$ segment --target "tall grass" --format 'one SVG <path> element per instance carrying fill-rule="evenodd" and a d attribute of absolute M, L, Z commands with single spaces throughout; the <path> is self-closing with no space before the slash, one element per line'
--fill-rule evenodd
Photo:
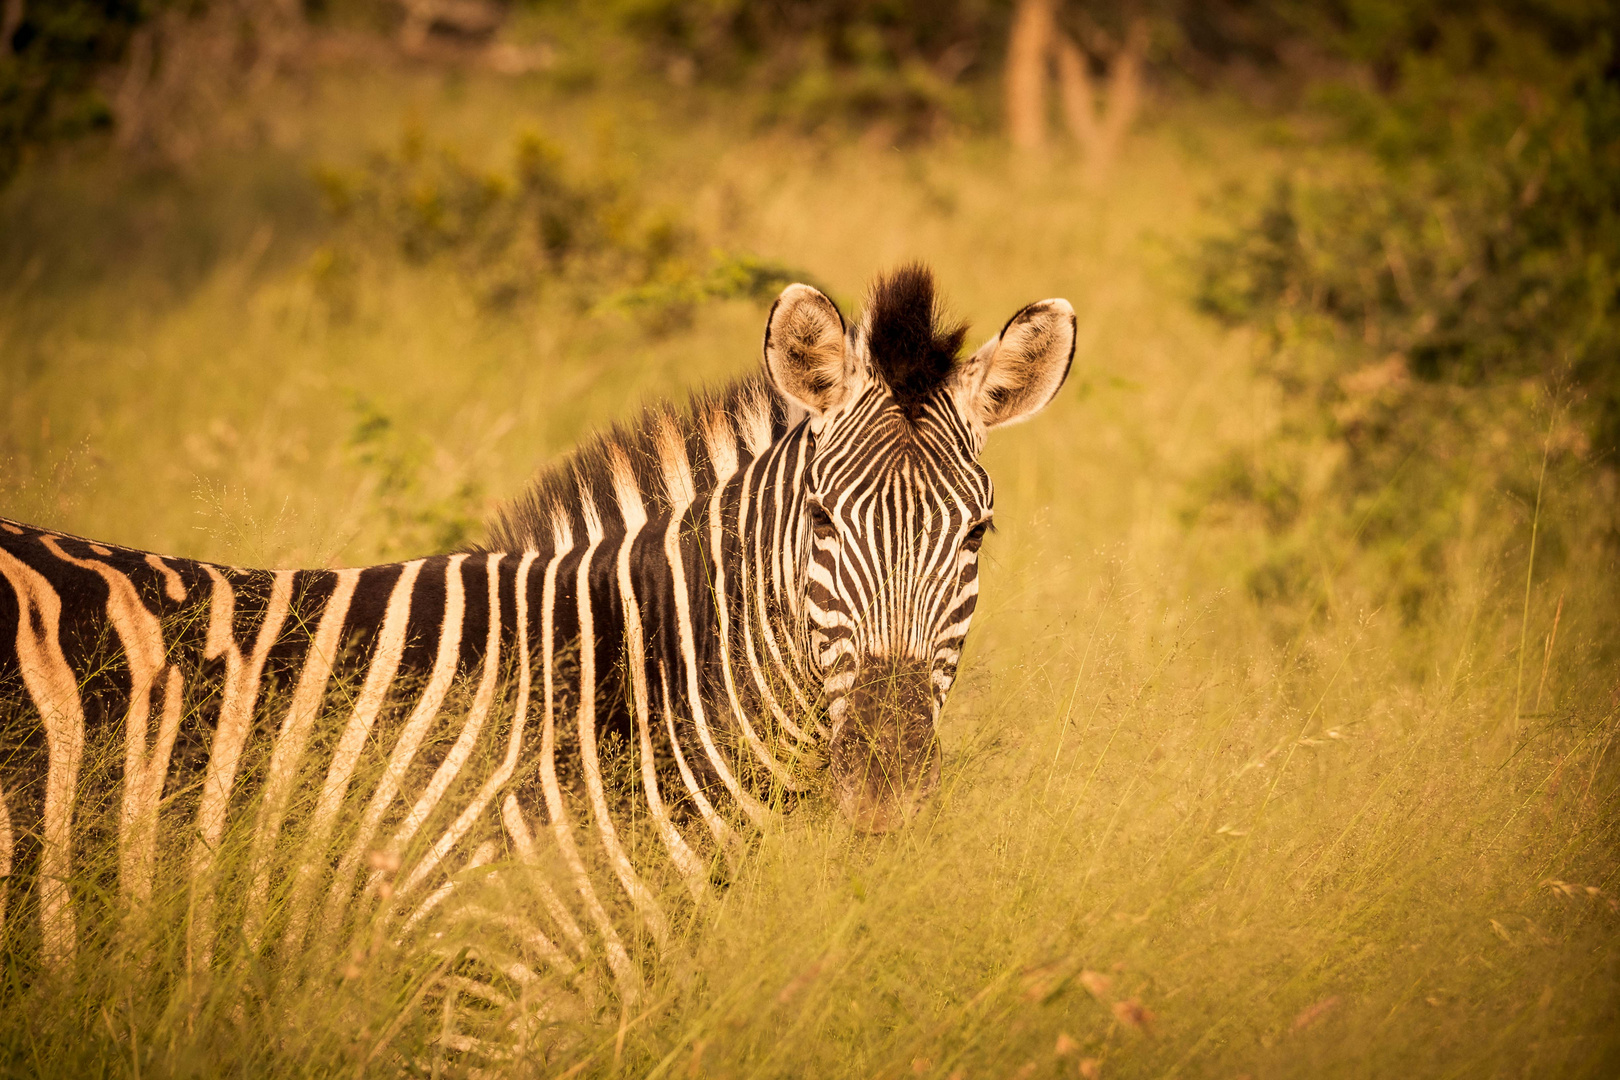
<path fill-rule="evenodd" d="M 1203 512 L 1203 476 L 1229 452 L 1261 452 L 1279 425 L 1278 402 L 1251 370 L 1248 340 L 1195 314 L 1178 254 L 1209 222 L 1202 195 L 1269 162 L 1250 122 L 1209 105 L 1163 113 L 1126 153 L 1107 191 L 1080 184 L 1071 162 L 1013 163 L 997 143 L 966 141 L 913 150 L 739 132 L 701 107 L 405 72 L 374 77 L 359 95 L 340 73 L 322 80 L 281 151 L 230 158 L 187 180 L 126 176 L 108 162 L 63 162 L 25 177 L 0 206 L 0 228 L 45 214 L 53 224 L 4 255 L 0 321 L 0 508 L 8 515 L 123 543 L 244 564 L 352 563 L 407 554 L 519 488 L 530 469 L 636 402 L 744 372 L 756 361 L 763 306 L 735 299 L 700 307 L 690 327 L 661 335 L 558 290 L 503 315 L 482 311 L 453 268 L 360 251 L 342 266 L 301 178 L 311 166 L 392 141 L 406 122 L 492 161 L 524 125 L 627 173 L 649 202 L 682 206 L 704 242 L 808 268 L 850 302 L 875 270 L 923 256 L 983 336 L 1029 299 L 1064 294 L 1079 310 L 1079 352 L 1067 389 L 1040 419 L 991 437 L 999 532 L 986 544 L 981 605 L 961 683 L 944 719 L 945 784 L 924 819 L 898 836 L 863 838 L 815 806 L 762 836 L 739 881 L 703 912 L 643 1003 L 533 1045 L 506 1069 L 516 1075 L 804 1076 L 1611 1075 L 1620 1067 L 1620 942 L 1613 544 L 1589 526 L 1592 485 L 1550 474 L 1533 513 L 1491 474 L 1467 493 L 1468 519 L 1439 569 L 1448 587 L 1417 624 L 1377 605 L 1378 589 L 1333 546 L 1310 553 L 1307 600 L 1283 606 L 1250 588 L 1255 523 Z M 48 1075 L 359 1074 L 434 1065 L 434 1017 L 407 1012 L 436 960 L 380 952 L 356 979 L 342 955 L 243 1013 L 239 986 L 222 986 L 201 1015 L 142 959 L 108 952 L 73 978 L 7 1002 L 0 1037 L 10 1070 Z M 1530 535 L 1549 514 L 1564 524 L 1559 558 L 1531 560 Z M 1543 446 L 1523 445 L 1514 484 L 1533 483 Z M 197 261 L 174 270 L 172 249 L 197 233 Z M 153 928 L 159 974 L 178 945 Z M 243 207 L 244 189 L 293 193 Z M 404 1049 L 370 1057 L 384 1033 Z"/>

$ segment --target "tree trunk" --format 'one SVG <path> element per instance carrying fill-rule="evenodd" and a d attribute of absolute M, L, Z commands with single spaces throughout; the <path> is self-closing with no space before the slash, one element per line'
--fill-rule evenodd
<path fill-rule="evenodd" d="M 1099 108 L 1085 53 L 1065 34 L 1059 34 L 1056 45 L 1062 104 L 1068 125 L 1085 155 L 1087 172 L 1091 179 L 1100 181 L 1111 167 L 1140 106 L 1142 65 L 1148 43 L 1148 27 L 1145 20 L 1139 17 L 1131 20 L 1123 45 L 1114 51 L 1110 60 L 1105 100 Z"/>
<path fill-rule="evenodd" d="M 25 0 L 4 0 L 4 6 L 0 10 L 0 52 L 7 53 L 12 52 L 12 40 L 23 19 Z"/>
<path fill-rule="evenodd" d="M 1057 41 L 1057 53 L 1061 100 L 1065 117 L 1071 132 L 1088 157 L 1094 154 L 1099 137 L 1095 97 L 1088 68 L 1089 60 L 1067 34 L 1062 34 Z"/>
<path fill-rule="evenodd" d="M 1137 17 L 1132 20 L 1127 30 L 1125 42 L 1110 64 L 1108 97 L 1101 123 L 1103 144 L 1107 155 L 1104 167 L 1113 160 L 1136 116 L 1140 103 L 1142 66 L 1148 43 L 1148 26 L 1144 19 Z"/>
<path fill-rule="evenodd" d="M 1038 149 L 1045 142 L 1047 65 L 1053 37 L 1054 21 L 1052 0 L 1018 0 L 1009 41 L 1005 77 L 1006 103 L 1009 135 L 1014 146 L 1021 149 Z"/>

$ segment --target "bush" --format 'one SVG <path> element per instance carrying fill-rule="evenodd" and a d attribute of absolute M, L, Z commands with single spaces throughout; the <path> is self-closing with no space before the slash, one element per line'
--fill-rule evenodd
<path fill-rule="evenodd" d="M 535 291 L 544 277 L 573 274 L 644 280 L 678 252 L 685 240 L 669 219 L 644 213 L 630 194 L 607 181 L 579 182 L 565 174 L 561 152 L 537 134 L 519 138 L 512 172 L 482 171 L 466 163 L 453 147 L 429 148 L 420 134 L 408 130 L 395 151 L 375 153 L 365 167 L 350 173 L 330 168 L 318 169 L 317 177 L 333 215 L 354 227 L 354 239 L 387 239 L 408 259 L 420 262 L 442 257 L 454 258 L 484 302 L 499 307 Z"/>
<path fill-rule="evenodd" d="M 344 247 L 322 249 L 312 270 L 337 309 L 343 308 L 349 251 L 379 241 L 395 247 L 410 261 L 451 260 L 487 308 L 502 308 L 537 295 L 549 283 L 572 288 L 581 307 L 631 314 L 655 332 L 685 325 L 695 307 L 712 300 L 739 298 L 769 300 L 789 282 L 810 280 L 802 271 L 748 255 L 714 250 L 703 256 L 694 230 L 673 210 L 645 205 L 631 186 L 603 176 L 577 178 L 555 146 L 534 132 L 518 138 L 511 173 L 472 168 L 451 146 L 429 149 L 419 134 L 407 131 L 396 151 L 374 154 L 366 168 L 350 172 L 325 167 L 316 173 L 330 210 L 351 229 Z"/>
<path fill-rule="evenodd" d="M 21 18 L 0 43 L 0 189 L 16 174 L 29 150 L 39 145 L 111 126 L 112 113 L 94 85 L 94 75 L 120 57 L 131 34 L 148 6 L 135 0 L 55 0 L 19 6 Z"/>
<path fill-rule="evenodd" d="M 765 3 L 738 3 L 733 0 L 617 0 L 609 9 L 612 23 L 643 46 L 649 60 L 677 81 L 693 78 L 750 88 L 759 95 L 762 118 L 803 128 L 885 124 L 899 142 L 929 137 L 950 121 L 976 121 L 982 118 L 974 95 L 964 88 L 985 73 L 998 71 L 1012 4 L 995 0 L 950 0 L 944 3 L 860 0 L 771 0 Z"/>
<path fill-rule="evenodd" d="M 1296 521 L 1271 511 L 1279 482 L 1297 503 L 1310 483 L 1299 460 L 1324 440 L 1333 449 L 1315 481 L 1335 509 L 1329 531 L 1383 557 L 1386 593 L 1413 620 L 1442 581 L 1445 548 L 1471 527 L 1481 492 L 1505 492 L 1533 516 L 1543 481 L 1534 464 L 1544 457 L 1555 482 L 1612 488 L 1620 428 L 1620 53 L 1599 9 L 1579 20 L 1545 13 L 1515 21 L 1497 8 L 1466 16 L 1432 5 L 1383 35 L 1351 27 L 1336 38 L 1346 55 L 1368 61 L 1375 78 L 1329 82 L 1316 89 L 1317 112 L 1334 123 L 1320 164 L 1279 177 L 1244 225 L 1205 241 L 1196 259 L 1199 304 L 1222 319 L 1259 330 L 1261 364 L 1282 393 L 1285 417 L 1267 463 L 1229 462 L 1205 480 L 1205 494 L 1219 504 L 1257 506 L 1274 536 L 1299 538 Z M 1614 521 L 1602 515 L 1585 525 L 1614 536 Z M 1557 550 L 1559 531 L 1543 536 L 1543 557 Z"/>

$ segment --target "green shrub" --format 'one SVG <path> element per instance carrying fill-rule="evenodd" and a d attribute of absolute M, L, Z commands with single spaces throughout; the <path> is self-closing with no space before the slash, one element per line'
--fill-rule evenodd
<path fill-rule="evenodd" d="M 606 9 L 616 30 L 638 42 L 647 61 L 677 81 L 695 79 L 748 88 L 755 94 L 760 118 L 804 129 L 882 125 L 902 143 L 929 137 L 951 122 L 983 123 L 987 116 L 970 85 L 999 70 L 1012 4 L 981 0 L 951 0 L 947 3 L 877 2 L 870 0 L 780 0 L 747 4 L 726 0 L 618 0 Z"/>
<path fill-rule="evenodd" d="M 116 61 L 148 5 L 135 0 L 53 0 L 49 3 L 20 4 L 21 18 L 6 41 L 0 41 L 0 187 L 4 187 L 21 166 L 27 152 L 40 145 L 110 126 L 113 116 L 92 81 L 99 70 Z"/>
<path fill-rule="evenodd" d="M 1347 55 L 1376 63 L 1393 85 L 1343 79 L 1318 86 L 1316 114 L 1334 123 L 1315 160 L 1276 179 L 1268 195 L 1239 227 L 1205 241 L 1196 259 L 1199 305 L 1226 321 L 1256 328 L 1261 367 L 1279 390 L 1284 407 L 1276 441 L 1253 461 L 1240 456 L 1206 478 L 1202 493 L 1214 503 L 1254 505 L 1270 532 L 1297 544 L 1302 528 L 1344 540 L 1383 563 L 1384 595 L 1413 621 L 1444 582 L 1445 550 L 1469 532 L 1493 528 L 1517 546 L 1538 512 L 1543 559 L 1553 558 L 1572 523 L 1546 520 L 1539 498 L 1545 482 L 1561 486 L 1611 483 L 1620 435 L 1620 86 L 1615 39 L 1602 25 L 1603 12 L 1513 20 L 1495 8 L 1464 16 L 1436 4 L 1382 32 L 1353 25 L 1337 39 Z M 1315 454 L 1327 515 L 1301 525 L 1274 508 L 1307 497 L 1304 459 Z M 1579 523 L 1590 534 L 1615 536 L 1613 517 L 1600 513 Z"/>
<path fill-rule="evenodd" d="M 323 167 L 316 175 L 335 217 L 356 227 L 350 241 L 382 240 L 394 244 L 408 260 L 420 262 L 442 257 L 453 258 L 486 304 L 501 307 L 537 290 L 544 279 L 568 276 L 645 281 L 681 252 L 687 239 L 666 215 L 644 211 L 632 193 L 608 180 L 576 180 L 567 174 L 560 151 L 538 135 L 525 135 L 517 141 L 511 172 L 483 171 L 469 164 L 450 146 L 429 148 L 419 133 L 408 130 L 395 151 L 374 153 L 364 168 L 348 172 Z"/>
<path fill-rule="evenodd" d="M 695 230 L 674 210 L 646 205 L 632 185 L 604 176 L 575 177 L 557 147 L 533 132 L 518 138 L 511 172 L 485 171 L 470 166 L 453 147 L 428 148 L 419 133 L 407 132 L 396 151 L 375 153 L 361 170 L 319 169 L 317 178 L 335 218 L 351 226 L 344 247 L 323 248 L 310 268 L 324 297 L 330 292 L 329 307 L 338 315 L 348 306 L 346 267 L 369 242 L 394 246 L 410 262 L 451 259 L 486 307 L 501 308 L 537 294 L 549 282 L 576 290 L 581 307 L 632 314 L 654 331 L 685 325 L 694 307 L 709 300 L 737 298 L 769 299 L 787 283 L 808 278 L 800 271 L 748 255 L 713 251 L 702 257 Z"/>

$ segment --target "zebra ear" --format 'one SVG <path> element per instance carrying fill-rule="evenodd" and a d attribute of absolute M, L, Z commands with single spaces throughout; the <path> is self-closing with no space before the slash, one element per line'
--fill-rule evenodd
<path fill-rule="evenodd" d="M 815 417 L 846 402 L 853 387 L 854 366 L 846 341 L 844 319 L 833 301 L 815 288 L 804 284 L 792 284 L 782 291 L 770 311 L 764 341 L 764 360 L 770 380 L 782 394 L 806 408 Z"/>
<path fill-rule="evenodd" d="M 1054 398 L 1067 376 L 1073 357 L 1076 339 L 1076 322 L 1073 308 L 1065 299 L 1055 298 L 1032 303 L 1016 313 L 997 336 L 980 348 L 963 366 L 957 380 L 966 414 L 988 429 L 1019 422 L 1037 413 Z"/>

